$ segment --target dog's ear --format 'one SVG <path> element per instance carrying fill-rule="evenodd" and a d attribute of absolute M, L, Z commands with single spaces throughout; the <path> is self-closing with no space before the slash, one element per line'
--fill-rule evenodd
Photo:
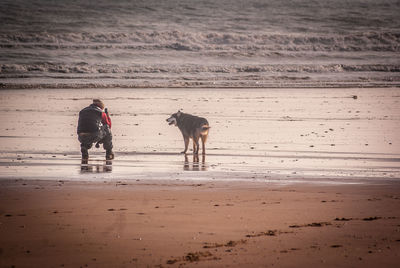
<path fill-rule="evenodd" d="M 178 109 L 177 116 L 178 118 L 181 114 L 181 111 L 179 110 Z"/>

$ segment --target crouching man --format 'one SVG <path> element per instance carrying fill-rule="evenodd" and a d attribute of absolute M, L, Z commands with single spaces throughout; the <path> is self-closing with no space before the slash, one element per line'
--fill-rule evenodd
<path fill-rule="evenodd" d="M 114 158 L 114 155 L 112 151 L 113 146 L 112 143 L 111 124 L 111 120 L 107 111 L 107 107 L 104 111 L 104 103 L 98 99 L 94 99 L 92 104 L 85 108 L 80 111 L 79 116 L 78 125 L 77 129 L 78 139 L 81 145 L 82 160 L 87 160 L 89 157 L 88 151 L 92 146 L 94 142 L 98 148 L 99 144 L 103 144 L 103 147 L 106 151 L 106 159 L 110 160 Z"/>

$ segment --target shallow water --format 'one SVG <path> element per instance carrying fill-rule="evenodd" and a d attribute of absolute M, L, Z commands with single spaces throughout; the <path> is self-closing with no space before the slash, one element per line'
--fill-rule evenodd
<path fill-rule="evenodd" d="M 373 88 L 367 89 L 249 89 L 97 89 L 72 90 L 56 89 L 28 90 L 0 90 L 0 119 L 3 123 L 0 129 L 0 178 L 25 179 L 95 180 L 185 181 L 220 180 L 259 181 L 267 183 L 310 182 L 339 183 L 385 182 L 400 179 L 400 139 L 398 135 L 400 126 L 400 95 L 398 89 Z M 116 157 L 111 163 L 104 161 L 105 154 L 102 149 L 91 149 L 89 164 L 81 164 L 79 146 L 75 132 L 79 110 L 90 103 L 92 96 L 101 97 L 110 111 L 113 124 L 113 135 Z M 179 109 L 208 118 L 211 126 L 206 155 L 195 160 L 190 152 L 186 157 L 179 153 L 183 148 L 183 139 L 178 129 L 165 123 L 165 119 Z"/>
<path fill-rule="evenodd" d="M 326 1 L 306 0 L 253 0 L 247 1 L 235 0 L 191 1 L 187 0 L 145 1 L 101 1 L 91 2 L 79 0 L 71 2 L 38 0 L 34 1 L 0 1 L 0 83 L 3 88 L 28 88 L 149 87 L 348 87 L 400 86 L 400 45 L 399 1 L 345 0 Z"/>

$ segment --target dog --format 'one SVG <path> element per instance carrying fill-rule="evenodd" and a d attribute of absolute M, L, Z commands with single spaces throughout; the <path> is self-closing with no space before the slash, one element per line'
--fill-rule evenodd
<path fill-rule="evenodd" d="M 184 113 L 179 111 L 173 114 L 166 120 L 169 124 L 169 125 L 173 125 L 177 126 L 180 130 L 183 136 L 185 148 L 181 153 L 186 154 L 188 147 L 190 138 L 193 142 L 193 153 L 198 155 L 199 149 L 199 138 L 202 142 L 202 152 L 205 156 L 205 143 L 207 139 L 210 127 L 208 121 L 204 118 Z"/>

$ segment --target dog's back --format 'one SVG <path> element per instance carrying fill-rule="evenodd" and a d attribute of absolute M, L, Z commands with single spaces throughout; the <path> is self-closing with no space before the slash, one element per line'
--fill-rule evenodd
<path fill-rule="evenodd" d="M 183 135 L 188 137 L 193 138 L 200 136 L 206 136 L 208 135 L 209 125 L 208 121 L 204 118 L 196 116 L 189 114 L 181 113 L 181 114 L 177 120 L 177 125 L 179 129 L 180 129 Z"/>

